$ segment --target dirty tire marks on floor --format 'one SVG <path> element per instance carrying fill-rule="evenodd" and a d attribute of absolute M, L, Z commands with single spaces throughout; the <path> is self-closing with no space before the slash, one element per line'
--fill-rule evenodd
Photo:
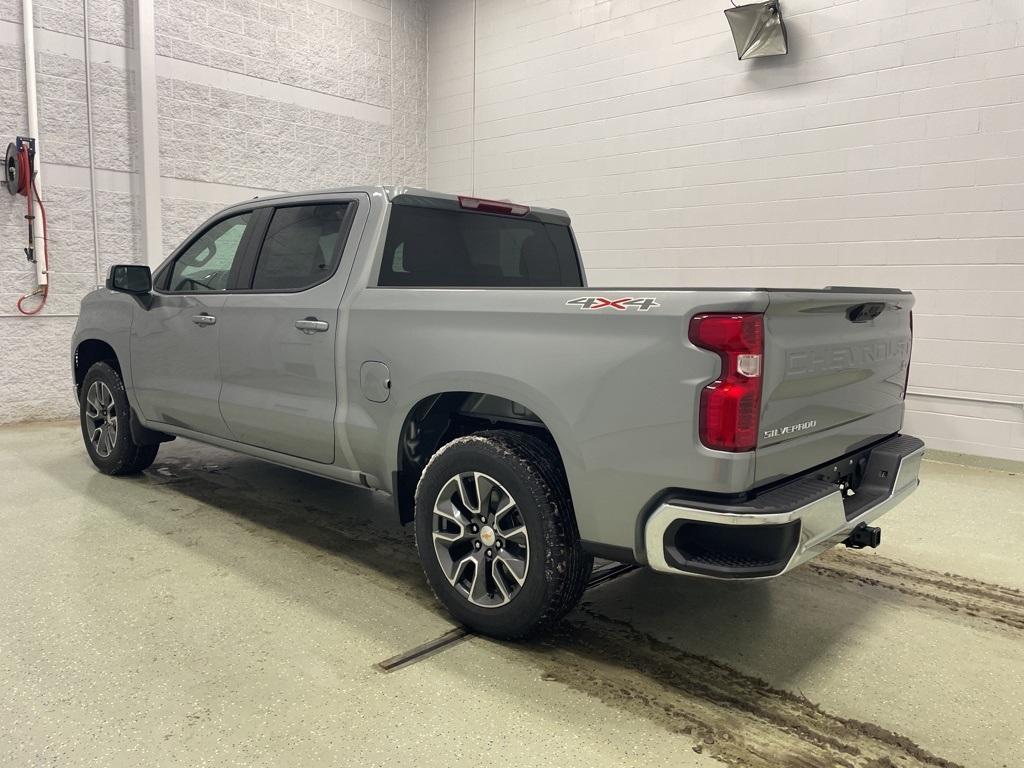
<path fill-rule="evenodd" d="M 929 753 L 907 738 L 876 725 L 828 713 L 801 696 L 771 687 L 765 682 L 704 657 L 691 654 L 639 632 L 626 623 L 584 608 L 582 621 L 574 613 L 543 646 L 527 654 L 544 669 L 543 679 L 560 683 L 660 724 L 669 731 L 694 739 L 694 751 L 707 753 L 727 764 L 757 768 L 783 768 L 837 766 L 848 768 L 938 767 L 951 768 L 957 764 Z"/>
<path fill-rule="evenodd" d="M 810 570 L 823 576 L 893 591 L 910 598 L 922 607 L 949 612 L 1007 630 L 1024 630 L 1024 592 L 958 575 L 928 570 L 872 554 L 852 553 L 837 549 L 829 552 L 807 565 Z"/>
<path fill-rule="evenodd" d="M 681 737 L 694 751 L 706 753 L 727 764 L 749 768 L 819 768 L 826 765 L 848 768 L 957 768 L 956 764 L 927 752 L 907 738 L 871 723 L 860 722 L 827 712 L 801 696 L 771 687 L 765 682 L 710 659 L 691 654 L 639 632 L 625 622 L 582 605 L 546 639 L 528 644 L 494 644 L 496 652 L 512 655 L 540 672 L 541 679 L 560 683 L 614 707 L 638 715 Z M 190 467 L 181 463 L 172 484 L 153 483 L 155 492 L 194 498 L 195 510 L 163 520 L 169 535 L 181 536 L 191 515 L 230 513 L 249 534 L 279 540 L 282 535 L 307 543 L 338 560 L 330 566 L 402 593 L 429 610 L 441 611 L 425 584 L 409 534 L 361 516 L 338 515 L 327 508 L 299 497 L 293 499 L 277 497 L 229 471 L 213 473 L 206 467 Z"/>

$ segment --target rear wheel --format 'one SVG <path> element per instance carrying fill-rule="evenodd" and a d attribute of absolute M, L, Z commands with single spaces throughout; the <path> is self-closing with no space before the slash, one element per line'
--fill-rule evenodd
<path fill-rule="evenodd" d="M 84 442 L 88 453 L 95 466 L 104 474 L 117 475 L 137 473 L 149 467 L 155 459 L 160 445 L 137 445 L 133 439 L 130 426 L 131 410 L 121 377 L 117 370 L 107 362 L 97 362 L 89 369 L 82 383 L 80 399 L 80 418 Z"/>
<path fill-rule="evenodd" d="M 428 463 L 417 486 L 415 520 L 417 547 L 428 582 L 436 595 L 458 621 L 481 633 L 504 638 L 519 638 L 547 630 L 578 602 L 591 572 L 592 560 L 581 548 L 566 480 L 556 451 L 541 438 L 519 432 L 495 430 L 459 438 L 443 446 Z"/>

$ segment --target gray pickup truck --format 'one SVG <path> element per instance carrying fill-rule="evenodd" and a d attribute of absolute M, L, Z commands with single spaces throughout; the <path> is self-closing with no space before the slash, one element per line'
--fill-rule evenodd
<path fill-rule="evenodd" d="M 916 489 L 923 442 L 900 433 L 911 350 L 913 295 L 899 290 L 830 287 L 822 290 L 588 287 L 566 212 L 405 188 L 373 187 L 255 199 L 227 208 L 204 223 L 154 272 L 138 264 L 112 267 L 106 286 L 84 297 L 73 343 L 73 369 L 85 447 L 99 471 L 115 475 L 142 471 L 154 461 L 160 443 L 180 435 L 307 472 L 391 494 L 399 520 L 414 523 L 419 558 L 435 595 L 458 620 L 478 631 L 501 637 L 521 637 L 549 627 L 580 599 L 596 556 L 670 573 L 729 579 L 776 577 L 837 544 L 877 546 L 880 531 L 869 524 Z"/>

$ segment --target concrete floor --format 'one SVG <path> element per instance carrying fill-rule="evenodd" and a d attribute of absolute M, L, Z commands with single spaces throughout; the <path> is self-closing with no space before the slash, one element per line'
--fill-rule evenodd
<path fill-rule="evenodd" d="M 59 423 L 0 428 L 0 761 L 1 766 L 282 766 L 760 766 L 1019 766 L 1024 747 L 1024 478 L 1012 472 L 926 462 L 921 491 L 884 521 L 884 544 L 877 552 L 838 551 L 777 581 L 726 585 L 636 572 L 594 589 L 551 638 L 527 646 L 473 638 L 402 670 L 385 675 L 374 664 L 443 633 L 452 626 L 423 585 L 410 536 L 370 494 L 182 440 L 163 447 L 154 468 L 138 478 L 103 477 L 88 463 L 76 424 Z"/>

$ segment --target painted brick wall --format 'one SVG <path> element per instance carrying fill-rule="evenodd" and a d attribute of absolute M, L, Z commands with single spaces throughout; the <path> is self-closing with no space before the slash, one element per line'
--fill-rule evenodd
<path fill-rule="evenodd" d="M 223 204 L 264 192 L 301 190 L 369 183 L 426 183 L 426 125 L 427 23 L 426 0 L 395 0 L 391 3 L 362 0 L 277 0 L 267 5 L 250 0 L 227 0 L 224 10 L 201 2 L 158 0 L 156 10 L 161 175 L 169 192 L 162 197 L 163 239 L 167 251 Z"/>
<path fill-rule="evenodd" d="M 412 184 L 425 185 L 427 177 L 428 58 L 428 1 L 394 4 L 392 59 L 393 72 L 392 177 Z"/>
<path fill-rule="evenodd" d="M 159 79 L 161 174 L 166 177 L 193 180 L 215 180 L 221 184 L 273 189 L 316 188 L 367 183 L 386 183 L 391 175 L 390 164 L 391 134 L 388 128 L 370 120 L 301 107 L 281 101 L 257 97 L 175 78 Z"/>
<path fill-rule="evenodd" d="M 48 217 L 52 294 L 41 316 L 30 318 L 16 317 L 15 303 L 20 295 L 35 288 L 33 267 L 26 262 L 23 252 L 26 238 L 25 199 L 0 192 L 0 368 L 2 372 L 0 422 L 68 416 L 75 408 L 70 386 L 70 339 L 80 298 L 97 284 L 91 208 L 87 186 L 86 108 L 81 3 L 46 2 L 35 5 L 35 21 L 38 30 L 36 66 L 40 124 L 40 145 L 47 154 L 43 172 L 43 193 Z M 125 66 L 112 65 L 103 54 L 93 56 L 93 113 L 97 167 L 101 174 L 129 177 L 134 166 L 135 140 L 132 130 L 134 103 L 132 78 Z M 12 85 L 0 107 L 0 146 L 27 132 L 25 105 L 20 1 L 2 0 L 0 7 L 0 78 Z M 99 236 L 102 265 L 135 260 L 137 220 L 134 201 L 126 183 L 120 190 L 98 190 Z M 130 19 L 124 3 L 112 0 L 90 2 L 91 40 L 120 48 L 131 41 Z"/>
<path fill-rule="evenodd" d="M 719 0 L 552 0 L 530 3 L 472 0 L 437 0 L 430 6 L 430 186 L 559 206 L 571 211 L 592 284 L 685 286 L 750 285 L 813 287 L 829 284 L 900 286 L 916 293 L 914 362 L 906 428 L 939 448 L 1024 460 L 1024 409 L 1004 404 L 940 399 L 926 394 L 996 401 L 1024 401 L 1024 2 L 1017 0 L 782 0 L 792 52 L 783 58 L 738 63 Z"/>
<path fill-rule="evenodd" d="M 303 89 L 383 106 L 389 103 L 390 21 L 387 9 L 363 3 L 362 12 L 353 12 L 312 0 L 281 0 L 268 4 L 244 0 L 229 0 L 217 4 L 196 0 L 156 0 L 157 50 L 159 55 L 209 66 L 215 69 L 245 74 L 267 81 L 284 83 Z"/>
<path fill-rule="evenodd" d="M 365 183 L 426 183 L 427 0 L 230 0 L 211 2 L 157 0 L 156 21 L 161 188 L 162 240 L 166 252 L 221 206 L 262 193 Z M 99 270 L 96 263 L 88 186 L 82 7 L 78 0 L 37 0 L 35 11 L 41 150 L 44 154 L 44 195 L 49 219 L 52 293 L 42 316 L 26 320 L 13 312 L 18 295 L 34 288 L 34 271 L 24 260 L 24 198 L 0 197 L 0 422 L 65 417 L 76 412 L 70 385 L 69 345 L 80 298 L 102 280 L 110 264 L 141 261 L 141 200 L 132 193 L 139 188 L 139 132 L 133 64 L 134 24 L 130 1 L 90 0 L 94 150 L 97 162 Z M 0 78 L 9 85 L 8 98 L 0 102 L 1 144 L 26 133 L 20 0 L 0 0 Z"/>

